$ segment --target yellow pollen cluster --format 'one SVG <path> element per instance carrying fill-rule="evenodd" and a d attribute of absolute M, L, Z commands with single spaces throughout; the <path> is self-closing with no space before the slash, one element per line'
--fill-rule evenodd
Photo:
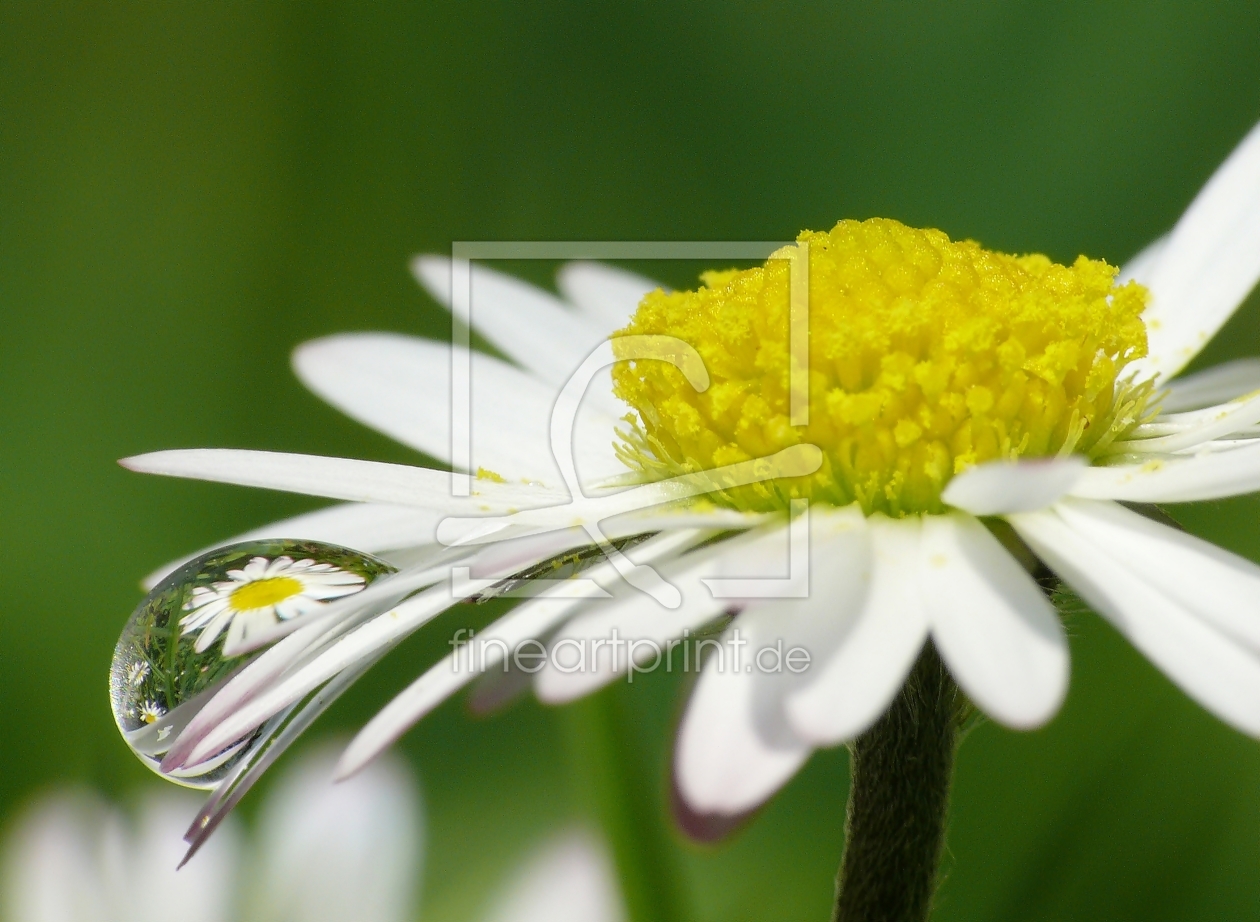
<path fill-rule="evenodd" d="M 698 351 L 710 376 L 710 387 L 698 394 L 671 363 L 649 360 L 619 362 L 614 369 L 615 392 L 639 412 L 619 449 L 627 462 L 650 480 L 764 457 L 801 442 L 814 444 L 824 452 L 822 466 L 815 475 L 725 490 L 714 499 L 744 509 L 779 509 L 795 496 L 842 506 L 858 500 L 865 511 L 896 515 L 941 511 L 940 493 L 952 475 L 982 461 L 1096 452 L 1137 421 L 1145 391 L 1129 389 L 1119 374 L 1126 363 L 1146 354 L 1145 289 L 1135 283 L 1115 285 L 1116 268 L 1081 256 L 1068 268 L 1037 254 L 1017 257 L 984 249 L 973 241 L 953 242 L 941 231 L 913 229 L 893 220 L 843 221 L 829 232 L 806 232 L 759 268 L 705 273 L 698 291 L 649 293 L 622 334 L 673 335 Z M 808 253 L 808 375 L 790 362 L 791 257 Z M 808 425 L 792 426 L 789 379 L 808 384 Z"/>
<path fill-rule="evenodd" d="M 238 587 L 231 594 L 230 599 L 231 607 L 238 611 L 245 611 L 270 607 L 303 591 L 303 583 L 290 577 L 281 576 L 252 581 Z"/>

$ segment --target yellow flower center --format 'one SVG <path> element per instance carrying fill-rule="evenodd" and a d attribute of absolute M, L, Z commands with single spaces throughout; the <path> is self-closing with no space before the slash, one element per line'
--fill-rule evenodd
<path fill-rule="evenodd" d="M 823 465 L 815 475 L 725 490 L 714 499 L 747 510 L 782 508 L 794 496 L 897 515 L 941 511 L 940 493 L 953 475 L 979 462 L 1074 453 L 1094 455 L 1139 420 L 1150 387 L 1134 387 L 1119 376 L 1124 365 L 1146 353 L 1145 289 L 1133 282 L 1118 287 L 1115 267 L 1081 256 L 1068 268 L 1038 254 L 1017 257 L 984 249 L 973 241 L 953 242 L 939 230 L 916 230 L 892 220 L 842 221 L 830 232 L 805 232 L 760 268 L 705 273 L 698 291 L 649 293 L 622 334 L 673 335 L 696 349 L 709 371 L 710 387 L 698 394 L 675 367 L 663 361 L 622 361 L 613 368 L 616 393 L 639 412 L 619 451 L 648 480 L 714 468 L 772 454 L 791 445 L 810 442 L 823 450 Z M 792 262 L 808 251 L 808 374 L 791 360 Z M 808 388 L 808 424 L 792 426 L 789 380 Z"/>
<path fill-rule="evenodd" d="M 244 611 L 264 608 L 272 606 L 302 592 L 303 584 L 294 578 L 282 576 L 252 581 L 233 590 L 230 597 L 230 605 L 238 611 Z"/>

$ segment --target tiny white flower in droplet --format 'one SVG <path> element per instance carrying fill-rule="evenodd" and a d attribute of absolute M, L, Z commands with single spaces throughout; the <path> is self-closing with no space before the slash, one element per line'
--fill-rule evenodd
<path fill-rule="evenodd" d="M 148 675 L 151 670 L 150 664 L 142 660 L 137 660 L 128 666 L 126 674 L 126 680 L 127 684 L 133 687 L 138 687 Z"/>
<path fill-rule="evenodd" d="M 242 569 L 228 571 L 228 579 L 195 588 L 185 607 L 188 613 L 180 621 L 182 634 L 199 633 L 194 649 L 199 652 L 206 650 L 225 628 L 229 631 L 225 643 L 228 648 L 242 647 L 251 635 L 267 630 L 278 623 L 307 615 L 322 608 L 326 602 L 358 592 L 366 585 L 363 577 L 328 563 L 317 563 L 309 558 L 295 561 L 285 555 L 270 559 L 256 556 Z"/>
<path fill-rule="evenodd" d="M 153 700 L 147 700 L 139 706 L 139 718 L 146 723 L 151 724 L 160 719 L 166 712 L 162 706 Z"/>

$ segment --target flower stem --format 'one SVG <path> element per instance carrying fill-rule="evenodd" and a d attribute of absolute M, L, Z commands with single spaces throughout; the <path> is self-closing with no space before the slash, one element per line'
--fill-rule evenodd
<path fill-rule="evenodd" d="M 851 744 L 851 782 L 846 821 L 846 848 L 838 879 L 833 922 L 924 922 L 930 914 L 945 830 L 948 799 L 964 700 L 930 641 L 919 657 L 905 685 L 884 716 Z"/>
<path fill-rule="evenodd" d="M 586 780 L 595 811 L 611 846 L 630 922 L 685 922 L 687 915 L 682 909 L 681 888 L 669 853 L 671 848 L 664 804 L 657 794 L 663 785 L 647 768 L 622 697 L 620 685 L 614 685 L 570 705 L 570 735 L 580 771 Z"/>

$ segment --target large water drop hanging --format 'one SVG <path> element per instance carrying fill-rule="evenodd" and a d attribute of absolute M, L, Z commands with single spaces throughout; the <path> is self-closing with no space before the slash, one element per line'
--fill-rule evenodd
<path fill-rule="evenodd" d="M 167 779 L 191 787 L 212 789 L 250 750 L 260 735 L 252 734 L 206 762 L 168 774 L 158 769 L 163 756 L 180 732 L 228 678 L 266 646 L 327 608 L 330 602 L 358 593 L 377 578 L 396 571 L 387 563 L 358 551 L 313 541 L 267 540 L 239 543 L 214 550 L 185 564 L 156 585 L 127 621 L 115 649 L 109 678 L 112 710 L 123 737 L 142 762 Z"/>

